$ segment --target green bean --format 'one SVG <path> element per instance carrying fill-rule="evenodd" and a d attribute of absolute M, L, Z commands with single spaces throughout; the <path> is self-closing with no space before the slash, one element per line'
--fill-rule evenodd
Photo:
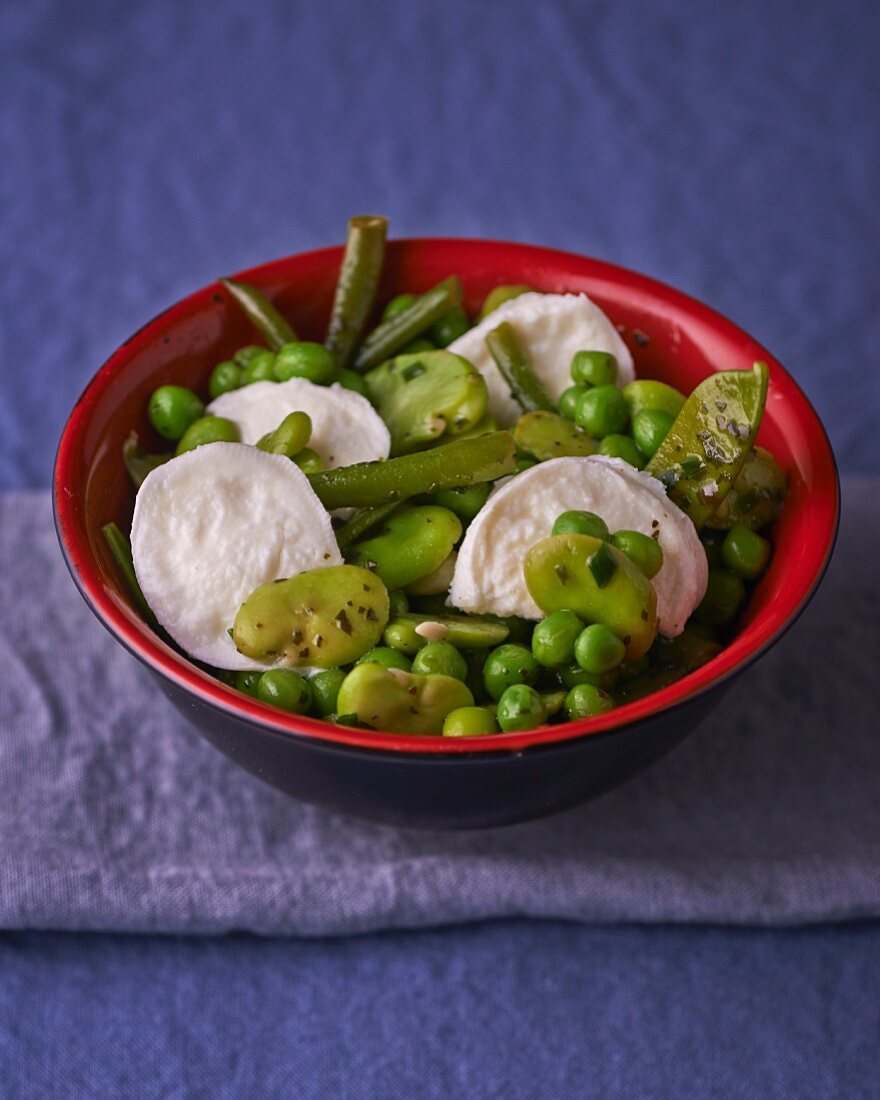
<path fill-rule="evenodd" d="M 486 336 L 486 343 L 499 370 L 509 387 L 513 397 L 526 413 L 539 410 L 555 413 L 556 407 L 546 393 L 521 347 L 512 326 L 506 321 L 499 325 Z"/>
<path fill-rule="evenodd" d="M 243 282 L 224 278 L 219 281 L 231 295 L 254 326 L 264 337 L 272 350 L 277 351 L 285 344 L 299 339 L 293 328 L 261 290 Z"/>
<path fill-rule="evenodd" d="M 433 615 L 410 612 L 399 615 L 390 621 L 384 633 L 384 643 L 411 655 L 432 641 L 444 641 L 460 649 L 486 649 L 500 645 L 508 638 L 509 628 L 505 623 L 475 616 Z"/>
<path fill-rule="evenodd" d="M 352 364 L 357 371 L 364 371 L 385 361 L 399 351 L 410 341 L 420 335 L 455 306 L 461 304 L 462 290 L 459 278 L 451 276 L 420 296 L 409 306 L 380 323 L 365 339 Z"/>
<path fill-rule="evenodd" d="M 373 306 L 384 259 L 387 219 L 379 216 L 358 216 L 350 219 L 345 250 L 338 278 L 325 345 L 333 356 L 337 370 L 347 368 Z"/>
<path fill-rule="evenodd" d="M 158 627 L 157 621 L 143 594 L 134 569 L 130 542 L 115 522 L 104 525 L 101 529 L 110 551 L 119 569 L 131 597 L 147 623 L 154 628 Z"/>
<path fill-rule="evenodd" d="M 434 493 L 440 490 L 494 480 L 512 472 L 515 464 L 515 444 L 510 433 L 502 431 L 439 446 L 427 451 L 378 462 L 361 463 L 324 471 L 310 476 L 311 485 L 326 508 L 330 510 L 343 507 L 365 508 L 384 503 L 396 502 L 423 493 Z"/>
<path fill-rule="evenodd" d="M 662 443 L 645 469 L 666 485 L 670 499 L 684 510 L 699 530 L 719 507 L 741 472 L 752 449 L 765 405 L 769 376 L 766 362 L 755 362 L 752 371 L 730 371 L 713 374 L 699 384 L 687 399 Z"/>
<path fill-rule="evenodd" d="M 395 511 L 400 505 L 399 500 L 364 508 L 355 513 L 336 533 L 336 538 L 339 549 L 343 551 L 356 542 L 364 538 Z"/>
<path fill-rule="evenodd" d="M 123 461 L 135 489 L 139 489 L 144 480 L 150 472 L 170 459 L 173 455 L 167 454 L 149 454 L 140 447 L 137 432 L 131 431 L 123 444 L 122 451 Z"/>

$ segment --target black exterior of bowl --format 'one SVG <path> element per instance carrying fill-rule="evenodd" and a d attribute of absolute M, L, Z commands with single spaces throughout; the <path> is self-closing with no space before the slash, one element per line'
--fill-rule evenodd
<path fill-rule="evenodd" d="M 542 817 L 589 800 L 620 784 L 662 757 L 690 734 L 727 691 L 735 676 L 666 711 L 622 728 L 521 751 L 444 755 L 411 754 L 367 750 L 276 732 L 209 705 L 157 674 L 161 690 L 210 743 L 252 774 L 295 798 L 331 811 L 396 826 L 435 830 L 478 829 L 512 824 Z"/>

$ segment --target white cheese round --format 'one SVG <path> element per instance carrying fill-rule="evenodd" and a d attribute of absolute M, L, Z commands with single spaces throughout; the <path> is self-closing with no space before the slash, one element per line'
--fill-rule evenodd
<path fill-rule="evenodd" d="M 190 657 L 222 669 L 246 670 L 269 667 L 240 654 L 227 633 L 243 601 L 257 586 L 313 569 L 342 563 L 328 515 L 304 475 L 287 457 L 268 454 L 243 444 L 217 442 L 184 454 L 150 472 L 136 496 L 131 535 L 134 569 L 146 599 L 160 624 Z"/>
<path fill-rule="evenodd" d="M 312 432 L 309 445 L 321 458 L 326 469 L 387 458 L 390 450 L 390 434 L 386 425 L 363 396 L 340 385 L 320 386 L 305 379 L 295 378 L 281 383 L 258 382 L 221 395 L 208 405 L 207 413 L 232 420 L 240 430 L 242 443 L 255 444 L 265 435 L 275 430 L 287 415 L 295 411 L 307 412 L 312 422 Z"/>
<path fill-rule="evenodd" d="M 670 637 L 680 634 L 706 589 L 709 570 L 705 553 L 692 521 L 668 499 L 660 481 L 618 459 L 601 456 L 561 458 L 543 462 L 518 475 L 494 491 L 469 528 L 459 551 L 448 603 L 462 610 L 539 619 L 544 616 L 528 592 L 522 568 L 527 553 L 538 541 L 551 534 L 554 520 L 566 510 L 590 510 L 604 519 L 612 533 L 623 528 L 658 538 L 663 554 L 663 566 L 651 581 L 656 591 L 660 633 Z"/>
<path fill-rule="evenodd" d="M 530 292 L 502 304 L 475 327 L 450 344 L 448 349 L 470 361 L 485 378 L 489 394 L 489 410 L 501 427 L 512 425 L 523 411 L 514 400 L 485 343 L 486 336 L 504 320 L 510 323 L 537 376 L 552 400 L 556 401 L 571 384 L 570 367 L 573 356 L 578 350 L 597 350 L 612 353 L 618 361 L 618 384 L 622 387 L 635 378 L 632 356 L 615 327 L 603 311 L 584 294 L 546 294 Z"/>

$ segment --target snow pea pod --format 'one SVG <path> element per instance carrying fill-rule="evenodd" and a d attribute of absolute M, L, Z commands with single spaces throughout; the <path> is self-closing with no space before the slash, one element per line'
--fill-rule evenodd
<path fill-rule="evenodd" d="M 512 396 L 525 412 L 540 410 L 555 412 L 555 406 L 544 390 L 516 337 L 513 327 L 507 322 L 503 322 L 486 336 L 486 343 L 498 369 L 509 386 Z"/>
<path fill-rule="evenodd" d="M 487 411 L 488 394 L 484 378 L 466 359 L 447 351 L 436 350 L 422 353 L 401 355 L 368 372 L 364 377 L 370 399 L 390 430 L 392 455 L 405 454 L 429 446 L 444 434 L 453 435 L 470 430 L 478 424 Z"/>
<path fill-rule="evenodd" d="M 584 430 L 557 413 L 538 410 L 526 413 L 520 417 L 514 429 L 514 438 L 519 449 L 526 452 L 539 461 L 543 461 L 564 456 L 589 456 L 596 452 L 595 442 Z"/>
<path fill-rule="evenodd" d="M 670 498 L 689 516 L 698 530 L 706 523 L 722 502 L 739 475 L 752 449 L 765 405 L 769 376 L 766 362 L 756 362 L 751 371 L 730 371 L 713 374 L 698 385 L 685 402 L 664 440 L 645 469 L 665 484 Z"/>
<path fill-rule="evenodd" d="M 346 507 L 364 508 L 386 503 L 397 502 L 420 494 L 495 480 L 512 472 L 515 465 L 515 446 L 512 434 L 502 431 L 464 440 L 455 441 L 426 451 L 378 462 L 359 463 L 310 475 L 310 483 L 327 510 Z"/>
<path fill-rule="evenodd" d="M 440 734 L 445 717 L 457 708 L 474 706 L 472 692 L 459 680 L 443 674 L 417 675 L 393 668 L 387 668 L 376 662 L 368 662 L 356 666 L 347 676 L 340 689 L 337 702 L 338 713 L 356 715 L 359 724 L 382 730 L 421 735 Z"/>
<path fill-rule="evenodd" d="M 627 659 L 637 659 L 650 648 L 656 634 L 656 593 L 650 582 L 624 553 L 601 539 L 581 534 L 564 534 L 547 537 L 533 546 L 524 559 L 524 576 L 531 596 L 544 613 L 565 609 L 571 610 L 586 623 L 600 623 L 608 627 L 624 642 Z"/>
<path fill-rule="evenodd" d="M 137 432 L 131 431 L 123 444 L 122 451 L 123 461 L 130 478 L 137 491 L 147 476 L 154 469 L 168 461 L 173 456 L 169 454 L 149 454 L 140 447 Z"/>
<path fill-rule="evenodd" d="M 350 547 L 349 552 L 352 560 L 373 570 L 389 589 L 401 589 L 434 572 L 449 556 L 462 531 L 461 521 L 450 511 L 435 504 L 403 508 L 388 518 L 375 535 Z"/>
<path fill-rule="evenodd" d="M 272 350 L 277 351 L 286 343 L 295 342 L 298 338 L 293 328 L 277 309 L 259 289 L 243 282 L 224 278 L 219 281 L 231 295 L 257 330 L 263 335 Z"/>
<path fill-rule="evenodd" d="M 462 292 L 461 283 L 457 277 L 451 276 L 417 298 L 409 305 L 380 323 L 364 340 L 353 362 L 354 370 L 365 371 L 389 359 L 409 342 L 419 336 L 454 307 L 461 304 Z"/>
<path fill-rule="evenodd" d="M 288 666 L 304 665 L 326 669 L 353 662 L 378 643 L 388 619 L 389 601 L 386 586 L 372 573 L 355 565 L 341 565 L 311 570 L 258 587 L 246 599 L 236 615 L 232 630 L 232 638 L 239 652 L 256 660 L 279 661 Z"/>
<path fill-rule="evenodd" d="M 380 216 L 357 216 L 349 220 L 346 246 L 338 278 L 325 345 L 334 357 L 337 370 L 347 368 L 373 306 L 384 259 L 387 219 Z"/>

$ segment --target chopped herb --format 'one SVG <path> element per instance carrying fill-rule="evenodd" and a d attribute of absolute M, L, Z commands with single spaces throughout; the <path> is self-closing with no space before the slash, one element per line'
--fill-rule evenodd
<path fill-rule="evenodd" d="M 607 544 L 603 543 L 588 559 L 587 564 L 599 589 L 604 588 L 611 580 L 617 569 L 617 563 Z"/>

